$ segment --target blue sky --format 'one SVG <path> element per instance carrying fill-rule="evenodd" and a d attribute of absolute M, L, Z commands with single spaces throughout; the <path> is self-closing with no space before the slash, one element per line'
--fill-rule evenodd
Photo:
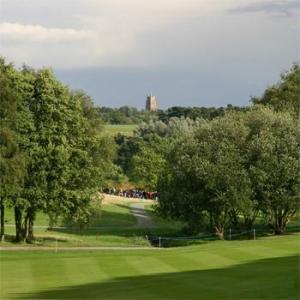
<path fill-rule="evenodd" d="M 44 66 L 51 67 L 62 81 L 73 88 L 82 89 L 92 96 L 97 104 L 115 107 L 127 105 L 143 108 L 147 92 L 156 95 L 161 109 L 176 105 L 189 106 L 223 106 L 229 103 L 237 105 L 247 105 L 251 95 L 260 95 L 266 86 L 278 80 L 280 72 L 290 67 L 293 62 L 300 60 L 300 1 L 288 0 L 120 0 L 1 0 L 0 19 L 0 54 L 18 66 L 24 63 L 39 68 Z"/>

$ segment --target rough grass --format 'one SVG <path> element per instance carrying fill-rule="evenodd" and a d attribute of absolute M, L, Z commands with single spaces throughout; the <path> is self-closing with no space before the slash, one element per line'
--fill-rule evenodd
<path fill-rule="evenodd" d="M 121 251 L 79 252 L 1 252 L 1 299 L 110 299 L 114 300 L 147 299 L 299 299 L 299 235 L 266 238 L 254 241 L 221 241 L 192 247 L 156 250 Z"/>
<path fill-rule="evenodd" d="M 95 205 L 88 225 L 80 229 L 78 226 L 71 226 L 60 220 L 56 226 L 64 226 L 67 228 L 54 228 L 50 231 L 47 227 L 49 223 L 48 217 L 42 213 L 38 213 L 35 225 L 35 235 L 36 239 L 35 244 L 31 245 L 25 244 L 16 244 L 11 242 L 15 231 L 14 227 L 7 226 L 13 224 L 13 215 L 12 210 L 6 209 L 6 232 L 9 236 L 6 237 L 6 242 L 2 242 L 0 246 L 20 246 L 24 247 L 39 246 L 56 246 L 56 241 L 58 241 L 58 247 L 104 246 L 110 246 L 114 247 L 119 246 L 151 246 L 146 236 L 171 235 L 177 232 L 182 228 L 178 224 L 178 222 L 164 221 L 159 218 L 155 218 L 156 228 L 137 228 L 136 218 L 131 214 L 130 204 L 139 202 L 144 203 L 149 207 L 153 201 L 124 198 L 113 196 L 106 196 L 102 202 L 102 207 Z"/>

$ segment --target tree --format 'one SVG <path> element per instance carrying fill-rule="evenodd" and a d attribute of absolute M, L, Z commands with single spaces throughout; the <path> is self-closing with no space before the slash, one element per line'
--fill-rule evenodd
<path fill-rule="evenodd" d="M 205 224 L 209 223 L 209 228 L 221 238 L 223 238 L 225 226 L 229 224 L 232 213 L 238 206 L 239 201 L 248 201 L 251 194 L 251 189 L 250 182 L 243 167 L 243 160 L 239 148 L 240 138 L 245 138 L 245 131 L 242 126 L 238 126 L 229 118 L 222 118 L 201 124 L 196 128 L 193 136 L 184 137 L 175 142 L 173 148 L 168 157 L 168 161 L 167 166 L 161 176 L 160 180 L 159 191 L 160 195 L 159 202 L 161 211 L 168 213 L 189 223 L 190 228 L 199 231 Z"/>
<path fill-rule="evenodd" d="M 18 142 L 19 138 L 17 130 L 18 119 L 20 118 L 19 110 L 20 108 L 20 100 L 13 87 L 13 82 L 9 76 L 13 73 L 13 65 L 6 65 L 3 59 L 0 60 L 0 99 L 1 103 L 0 108 L 0 145 L 1 149 L 0 154 L 1 190 L 0 188 L 1 196 L 1 202 L 0 206 L 1 216 L 1 230 L 0 232 L 1 240 L 4 240 L 5 228 L 4 229 L 5 207 L 7 205 L 11 205 L 12 199 L 18 194 L 19 186 L 22 182 L 24 175 L 24 158 L 19 148 Z"/>
<path fill-rule="evenodd" d="M 1 105 L 1 165 L 2 171 L 1 198 L 5 205 L 1 208 L 4 214 L 4 207 L 15 207 L 24 206 L 25 200 L 20 195 L 23 188 L 25 179 L 27 176 L 27 171 L 28 153 L 31 148 L 30 135 L 34 128 L 33 119 L 29 109 L 28 101 L 32 93 L 32 72 L 24 66 L 24 72 L 19 72 L 10 64 L 6 64 L 2 58 L 0 63 L 1 69 Z"/>
<path fill-rule="evenodd" d="M 300 207 L 300 134 L 299 119 L 294 119 L 289 113 L 275 113 L 267 109 L 263 110 L 255 109 L 247 115 L 247 123 L 251 128 L 252 136 L 249 142 L 249 170 L 255 193 L 260 209 L 265 216 L 266 221 L 274 230 L 275 234 L 281 234 L 292 217 L 299 211 Z"/>
<path fill-rule="evenodd" d="M 158 179 L 161 172 L 164 166 L 165 162 L 164 157 L 161 151 L 157 151 L 157 147 L 153 148 L 149 145 L 142 145 L 139 149 L 138 153 L 132 157 L 132 177 L 133 181 L 139 183 L 137 184 L 145 189 L 154 191 L 157 189 Z"/>
<path fill-rule="evenodd" d="M 21 101 L 19 112 L 21 114 L 20 121 L 13 119 L 19 135 L 17 142 L 18 148 L 22 150 L 26 161 L 23 182 L 18 184 L 18 191 L 12 199 L 11 204 L 15 209 L 16 241 L 25 240 L 30 241 L 34 239 L 33 229 L 36 212 L 41 210 L 53 217 L 62 215 L 77 221 L 87 220 L 89 204 L 97 190 L 102 185 L 111 163 L 113 150 L 113 140 L 101 135 L 101 123 L 90 99 L 83 93 L 71 92 L 57 80 L 50 70 L 42 69 L 37 72 L 25 66 L 21 71 L 14 71 L 12 87 L 17 90 Z"/>
<path fill-rule="evenodd" d="M 26 209 L 25 222 L 27 231 L 26 236 L 28 240 L 33 239 L 33 227 L 36 211 L 41 210 L 53 216 L 63 215 L 76 221 L 83 222 L 87 220 L 89 204 L 97 189 L 103 184 L 104 174 L 109 163 L 111 148 L 104 137 L 94 130 L 95 125 L 99 130 L 101 125 L 93 113 L 92 105 L 84 94 L 72 93 L 57 80 L 51 71 L 44 69 L 37 72 L 34 84 L 34 92 L 30 104 L 30 108 L 34 118 L 36 129 L 32 136 L 35 146 L 31 151 L 31 159 L 28 169 L 28 174 L 22 196 L 27 200 L 28 205 Z"/>
<path fill-rule="evenodd" d="M 192 230 L 197 231 L 202 230 L 207 226 L 222 238 L 226 226 L 238 226 L 242 215 L 243 226 L 250 230 L 259 212 L 261 212 L 276 234 L 282 233 L 290 219 L 300 210 L 300 136 L 299 119 L 295 120 L 289 113 L 277 113 L 269 109 L 257 106 L 245 112 L 231 112 L 222 117 L 208 122 L 200 123 L 196 126 L 193 134 L 187 135 L 183 134 L 181 138 L 175 140 L 166 158 L 166 163 L 160 176 L 158 186 L 160 211 L 165 214 L 186 221 Z"/>
<path fill-rule="evenodd" d="M 296 118 L 300 118 L 300 67 L 299 63 L 295 63 L 290 70 L 283 73 L 282 72 L 280 80 L 277 84 L 273 85 L 266 89 L 262 97 L 254 97 L 252 100 L 254 104 L 260 104 L 274 108 L 275 111 L 288 111 L 293 114 Z"/>
<path fill-rule="evenodd" d="M 152 121 L 147 124 L 144 123 L 139 126 L 135 134 L 137 139 L 139 139 L 137 143 L 138 148 L 131 161 L 132 170 L 130 174 L 132 178 L 132 180 L 140 184 L 145 188 L 153 190 L 157 190 L 158 180 L 161 173 L 165 166 L 166 157 L 174 140 L 178 139 L 182 135 L 186 136 L 192 133 L 194 127 L 198 122 L 188 119 L 174 117 L 170 119 L 168 123 L 166 124 L 161 121 Z"/>

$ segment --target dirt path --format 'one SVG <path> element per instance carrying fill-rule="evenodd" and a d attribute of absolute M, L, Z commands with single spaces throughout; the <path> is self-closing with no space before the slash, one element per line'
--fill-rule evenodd
<path fill-rule="evenodd" d="M 131 205 L 131 210 L 132 214 L 136 217 L 138 223 L 137 226 L 142 227 L 154 227 L 155 225 L 153 221 L 147 212 L 145 211 L 143 203 L 135 203 Z"/>

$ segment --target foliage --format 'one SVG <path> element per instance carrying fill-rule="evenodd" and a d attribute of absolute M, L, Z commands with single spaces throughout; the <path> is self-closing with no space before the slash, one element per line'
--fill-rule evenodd
<path fill-rule="evenodd" d="M 47 212 L 54 219 L 61 215 L 67 216 L 77 222 L 87 222 L 89 204 L 98 189 L 104 185 L 105 178 L 112 168 L 112 159 L 114 155 L 114 142 L 112 138 L 101 134 L 102 126 L 92 102 L 90 98 L 82 92 L 75 92 L 71 91 L 57 80 L 51 70 L 45 69 L 35 71 L 27 67 L 17 70 L 2 61 L 1 79 L 4 75 L 11 87 L 3 90 L 3 103 L 11 103 L 4 107 L 1 113 L 1 122 L 6 122 L 6 128 L 15 132 L 10 139 L 12 143 L 1 143 L 1 152 L 7 156 L 4 164 L 8 165 L 7 157 L 17 157 L 15 153 L 20 150 L 25 161 L 24 175 L 21 181 L 16 182 L 17 191 L 11 199 L 10 204 L 15 208 L 16 240 L 33 240 L 33 226 L 37 210 Z M 13 117 L 15 128 L 8 128 L 8 119 Z M 4 182 L 5 190 L 9 190 L 9 184 Z M 8 154 L 8 148 L 15 149 L 13 153 Z M 14 109 L 14 103 L 18 103 L 18 109 Z M 15 89 L 19 93 L 17 98 L 14 93 Z M 5 177 L 13 177 L 17 178 L 14 174 Z"/>
<path fill-rule="evenodd" d="M 151 113 L 142 109 L 141 111 L 134 107 L 124 106 L 123 106 L 119 108 L 101 107 L 97 108 L 98 114 L 98 115 L 105 123 L 110 124 L 138 124 L 144 121 L 148 121 L 155 117 L 155 113 Z"/>
<path fill-rule="evenodd" d="M 156 112 L 150 112 L 143 110 L 139 110 L 133 107 L 123 106 L 119 108 L 102 107 L 98 107 L 97 110 L 98 115 L 105 123 L 110 124 L 140 124 L 144 122 L 148 123 L 152 121 L 154 122 L 159 120 L 167 124 L 171 118 L 187 118 L 195 120 L 200 118 L 210 120 L 220 116 L 224 115 L 226 111 L 243 111 L 248 108 L 242 107 L 233 106 L 229 104 L 227 107 L 183 107 L 177 106 L 171 107 L 165 110 L 160 109 Z"/>
<path fill-rule="evenodd" d="M 13 199 L 17 196 L 24 179 L 25 171 L 25 158 L 19 145 L 21 141 L 20 132 L 23 126 L 20 126 L 21 122 L 26 123 L 26 119 L 28 119 L 20 104 L 20 98 L 14 88 L 14 84 L 13 80 L 18 76 L 11 65 L 6 65 L 4 60 L 0 59 L 0 99 L 1 103 L 0 108 L 0 170 L 1 179 L 0 184 L 1 187 L 0 192 L 1 202 L 0 206 L 1 214 L 1 240 L 4 240 L 4 229 L 5 207 L 6 206 L 12 205 Z M 24 120 L 20 120 L 22 116 Z"/>
<path fill-rule="evenodd" d="M 199 125 L 195 130 L 193 135 L 183 136 L 174 143 L 167 157 L 167 163 L 161 174 L 158 186 L 159 194 L 160 212 L 181 219 L 189 223 L 190 227 L 199 231 L 207 226 L 222 238 L 225 226 L 238 226 L 240 221 L 238 216 L 243 215 L 244 225 L 250 229 L 259 211 L 265 215 L 266 219 L 274 229 L 275 233 L 282 233 L 286 225 L 299 209 L 300 200 L 299 196 L 300 172 L 300 150 L 299 124 L 290 115 L 283 113 L 276 113 L 268 109 L 254 108 L 245 113 L 228 113 L 223 117 Z"/>
<path fill-rule="evenodd" d="M 132 165 L 132 177 L 134 181 L 138 183 L 138 185 L 144 189 L 149 190 L 155 190 L 157 186 L 158 180 L 159 175 L 164 167 L 164 158 L 162 154 L 158 152 L 146 145 L 144 145 L 139 148 L 139 152 L 135 155 L 133 157 L 131 161 Z"/>
<path fill-rule="evenodd" d="M 151 121 L 147 124 L 143 123 L 139 126 L 135 133 L 135 139 L 136 151 L 130 158 L 131 171 L 129 175 L 133 181 L 138 183 L 139 186 L 153 191 L 157 189 L 159 175 L 165 167 L 166 155 L 169 153 L 172 142 L 182 135 L 189 135 L 192 131 L 193 127 L 199 122 L 188 119 L 180 118 L 173 118 L 166 124 L 161 121 Z"/>
<path fill-rule="evenodd" d="M 267 88 L 264 93 L 261 97 L 255 97 L 251 100 L 256 104 L 260 104 L 268 106 L 273 108 L 277 111 L 287 111 L 293 114 L 296 118 L 300 118 L 300 67 L 299 63 L 295 63 L 291 69 L 281 74 L 280 82 Z"/>
<path fill-rule="evenodd" d="M 255 193 L 255 197 L 259 203 L 260 210 L 264 214 L 266 221 L 274 230 L 278 234 L 282 233 L 290 219 L 299 211 L 300 201 L 300 119 L 294 119 L 290 114 L 284 113 L 276 113 L 266 110 L 254 110 L 246 119 L 247 125 L 252 127 L 252 136 L 248 146 L 249 156 L 249 172 Z"/>
<path fill-rule="evenodd" d="M 166 123 L 171 119 L 174 118 L 188 118 L 193 120 L 200 119 L 212 120 L 213 119 L 224 115 L 226 111 L 243 111 L 247 109 L 248 108 L 233 106 L 230 104 L 226 106 L 228 107 L 217 107 L 219 108 L 211 107 L 183 107 L 177 106 L 169 108 L 168 109 L 164 111 L 162 110 L 158 111 L 158 115 L 159 119 L 160 120 Z"/>

